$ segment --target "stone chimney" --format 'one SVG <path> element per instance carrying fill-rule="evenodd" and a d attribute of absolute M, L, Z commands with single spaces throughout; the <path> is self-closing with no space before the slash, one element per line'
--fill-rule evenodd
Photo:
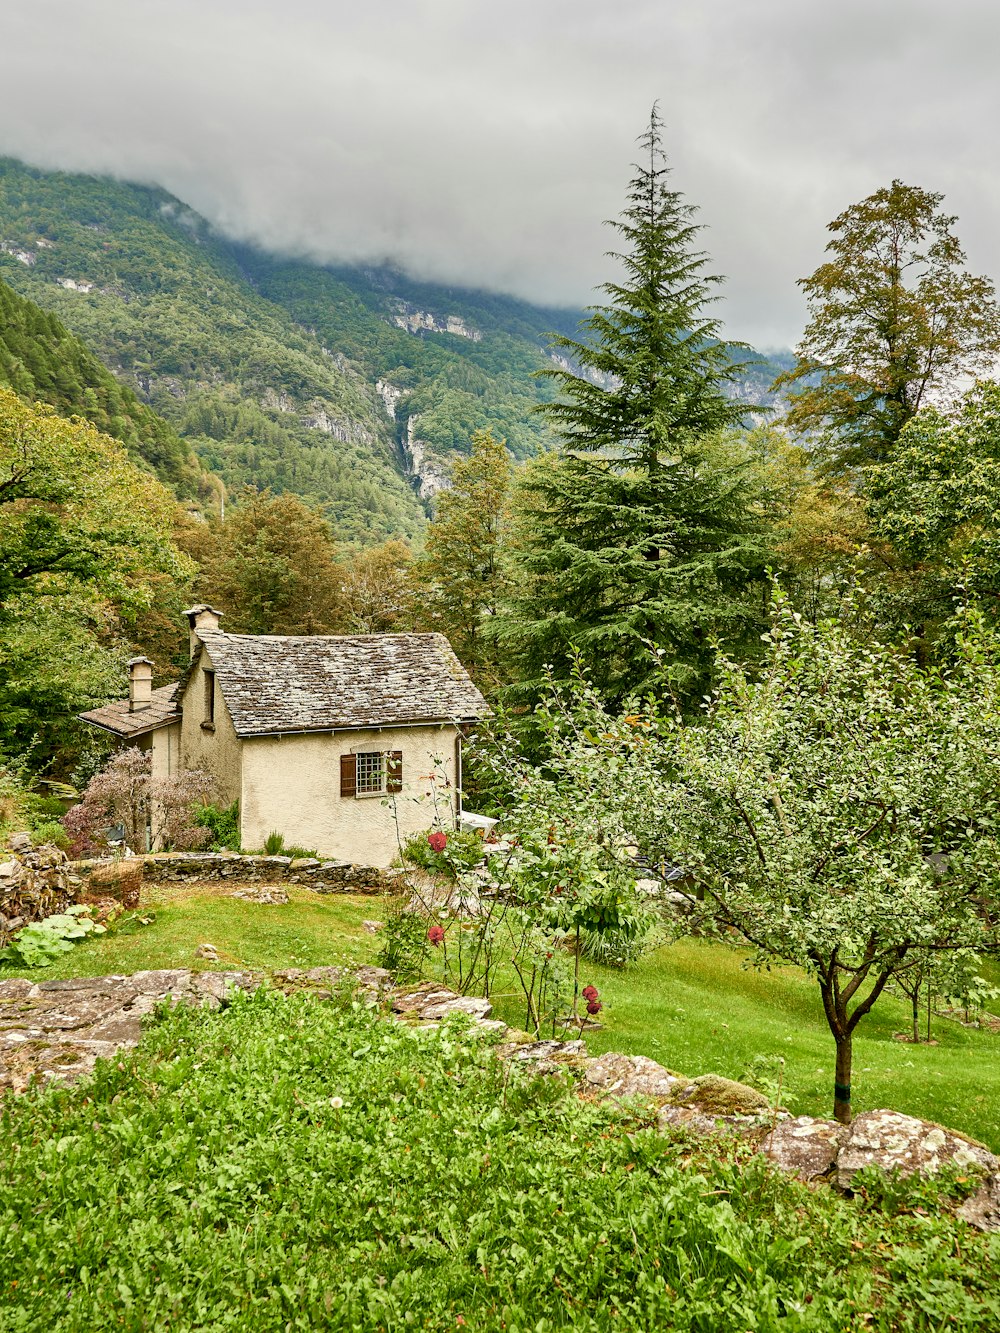
<path fill-rule="evenodd" d="M 188 609 L 185 613 L 188 620 L 190 632 L 190 652 L 192 659 L 199 645 L 198 631 L 209 631 L 218 629 L 223 613 L 205 604 L 197 604 Z"/>
<path fill-rule="evenodd" d="M 151 705 L 153 663 L 148 658 L 140 656 L 132 659 L 128 662 L 129 686 L 129 712 L 136 712 L 148 709 Z"/>

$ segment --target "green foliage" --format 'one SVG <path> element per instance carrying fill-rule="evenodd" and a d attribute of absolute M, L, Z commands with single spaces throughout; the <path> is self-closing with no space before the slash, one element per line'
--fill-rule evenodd
<path fill-rule="evenodd" d="M 430 614 L 466 668 L 481 680 L 502 675 L 494 626 L 504 596 L 506 580 L 500 556 L 507 526 L 509 496 L 514 477 L 505 442 L 496 440 L 488 430 L 474 434 L 469 458 L 456 460 L 451 471 L 451 488 L 437 498 L 434 517 L 428 528 L 421 573 L 430 590 Z"/>
<path fill-rule="evenodd" d="M 735 458 L 704 443 L 697 452 L 673 459 L 647 474 L 596 455 L 547 456 L 525 467 L 515 494 L 513 531 L 509 551 L 508 594 L 498 630 L 504 652 L 522 679 L 510 695 L 519 701 L 538 697 L 548 666 L 561 678 L 569 675 L 577 655 L 587 662 L 601 691 L 613 702 L 637 691 L 672 691 L 686 700 L 699 695 L 711 677 L 715 640 L 750 652 L 762 626 L 760 593 L 769 547 L 759 507 L 764 497 L 747 457 Z"/>
<path fill-rule="evenodd" d="M 808 299 L 810 319 L 798 349 L 796 366 L 778 378 L 775 388 L 802 383 L 803 387 L 790 395 L 790 426 L 819 437 L 831 468 L 841 471 L 890 459 L 902 429 L 925 405 L 955 392 L 966 380 L 991 373 L 1000 348 L 1000 314 L 991 280 L 967 273 L 964 254 L 953 229 L 957 219 L 940 211 L 943 196 L 894 181 L 843 212 L 829 224 L 828 261 L 799 283 Z"/>
<path fill-rule="evenodd" d="M 612 854 L 636 844 L 645 864 L 683 866 L 686 910 L 677 927 L 740 937 L 755 950 L 759 967 L 780 961 L 801 966 L 816 978 L 836 1052 L 834 1114 L 849 1121 L 853 1033 L 892 981 L 940 953 L 962 954 L 972 966 L 978 953 L 1000 950 L 1000 759 L 1000 648 L 975 615 L 968 615 L 957 664 L 949 673 L 925 672 L 911 659 L 865 634 L 857 596 L 844 621 L 808 625 L 779 598 L 774 607 L 766 663 L 754 678 L 733 663 L 722 663 L 719 685 L 697 721 L 644 709 L 610 718 L 592 689 L 581 686 L 551 710 L 554 744 L 547 774 L 536 779 L 581 806 L 601 810 L 604 844 Z"/>
<path fill-rule="evenodd" d="M 247 488 L 223 522 L 213 522 L 201 539 L 199 554 L 200 571 L 196 584 L 197 597 L 226 609 L 226 628 L 230 633 L 307 635 L 337 632 L 342 618 L 342 567 L 335 563 L 335 549 L 329 525 L 323 515 L 290 494 L 276 496 Z"/>
<path fill-rule="evenodd" d="M 724 392 L 740 370 L 718 338 L 718 323 L 704 314 L 717 279 L 704 275 L 705 255 L 693 249 L 699 228 L 692 221 L 693 210 L 669 185 L 656 108 L 640 144 L 649 161 L 637 166 L 621 219 L 613 224 L 628 248 L 617 257 L 625 271 L 622 280 L 602 286 L 610 302 L 595 309 L 583 326 L 591 341 L 557 340 L 583 371 L 550 368 L 545 372 L 563 395 L 542 410 L 572 452 L 564 459 L 545 459 L 529 471 L 516 499 L 516 526 L 511 548 L 511 593 L 500 633 L 532 697 L 539 689 L 544 667 L 568 676 L 574 650 L 582 652 L 608 698 L 665 685 L 689 696 L 705 688 L 713 637 L 736 643 L 757 627 L 760 600 L 753 597 L 768 557 L 752 474 L 717 443 L 719 431 L 738 425 L 746 410 Z M 667 664 L 666 682 L 654 653 Z"/>
<path fill-rule="evenodd" d="M 72 905 L 63 912 L 51 915 L 38 922 L 23 927 L 8 946 L 0 950 L 0 962 L 31 968 L 43 967 L 71 950 L 78 941 L 90 935 L 102 935 L 106 928 L 93 920 L 86 905 Z"/>
<path fill-rule="evenodd" d="M 29 402 L 39 400 L 50 405 L 62 416 L 80 415 L 102 432 L 124 442 L 133 460 L 146 466 L 182 496 L 205 494 L 207 483 L 188 446 L 164 420 L 146 406 L 74 337 L 54 314 L 47 313 L 17 293 L 0 278 L 0 382 Z"/>
<path fill-rule="evenodd" d="M 428 952 L 427 921 L 421 914 L 406 910 L 402 903 L 389 914 L 379 934 L 380 948 L 376 965 L 388 969 L 398 982 L 416 981 L 423 976 Z"/>
<path fill-rule="evenodd" d="M 456 880 L 481 862 L 485 853 L 483 839 L 478 833 L 455 830 L 442 835 L 441 829 L 429 829 L 410 836 L 403 845 L 401 855 L 403 862 L 420 868 L 431 874 L 443 875 L 452 880 Z M 428 841 L 429 836 L 446 836 L 446 846 L 440 850 L 435 850 Z"/>
<path fill-rule="evenodd" d="M 50 760 L 73 742 L 73 714 L 116 693 L 124 664 L 124 644 L 107 649 L 113 614 L 141 610 L 153 598 L 151 583 L 160 578 L 183 578 L 190 568 L 170 542 L 174 501 L 165 487 L 130 461 L 123 446 L 79 419 L 69 423 L 43 404 L 29 405 L 0 387 L 0 747 L 22 754 L 33 744 L 37 761 Z"/>
<path fill-rule="evenodd" d="M 709 1152 L 651 1129 L 647 1119 L 576 1099 L 567 1080 L 540 1079 L 495 1061 L 488 1046 L 457 1027 L 411 1032 L 355 1006 L 260 993 L 219 1013 L 182 1009 L 161 1017 L 136 1056 L 104 1065 L 87 1088 L 41 1090 L 9 1106 L 0 1126 L 0 1245 L 15 1276 L 0 1291 L 0 1321 L 25 1330 L 159 1327 L 277 1330 L 338 1325 L 364 1330 L 394 1327 L 594 1330 L 660 1328 L 719 1333 L 786 1327 L 808 1333 L 850 1327 L 868 1312 L 895 1333 L 935 1329 L 951 1315 L 959 1327 L 988 1329 L 1000 1319 L 998 1242 L 954 1222 L 945 1211 L 865 1207 L 805 1188 L 767 1169 L 761 1158 L 714 1143 Z"/>
<path fill-rule="evenodd" d="M 225 809 L 209 804 L 195 807 L 194 815 L 196 824 L 210 830 L 211 834 L 210 850 L 220 850 L 224 848 L 231 851 L 240 851 L 240 824 L 239 801 L 237 800 Z"/>
<path fill-rule="evenodd" d="M 264 850 L 267 855 L 272 856 L 281 854 L 284 850 L 284 835 L 276 831 L 271 831 L 265 840 Z"/>

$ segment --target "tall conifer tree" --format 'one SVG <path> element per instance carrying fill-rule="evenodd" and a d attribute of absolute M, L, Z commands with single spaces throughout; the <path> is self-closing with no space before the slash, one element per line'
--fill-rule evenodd
<path fill-rule="evenodd" d="M 559 337 L 554 344 L 581 368 L 547 370 L 562 392 L 559 400 L 542 408 L 565 439 L 566 452 L 529 468 L 522 484 L 512 560 L 513 592 L 503 624 L 504 637 L 527 682 L 535 682 L 545 664 L 565 672 L 574 649 L 581 652 L 594 678 L 610 699 L 650 686 L 664 672 L 682 693 L 703 683 L 715 634 L 732 642 L 755 624 L 760 607 L 747 594 L 766 561 L 751 475 L 739 449 L 724 433 L 739 425 L 745 410 L 724 393 L 740 369 L 706 309 L 719 279 L 706 273 L 707 256 L 696 248 L 695 209 L 670 187 L 659 118 L 654 106 L 621 218 L 610 223 L 625 242 L 612 256 L 623 266 L 622 278 L 601 286 L 609 303 L 593 307 L 583 326 L 587 341 Z M 650 648 L 660 649 L 660 666 Z"/>

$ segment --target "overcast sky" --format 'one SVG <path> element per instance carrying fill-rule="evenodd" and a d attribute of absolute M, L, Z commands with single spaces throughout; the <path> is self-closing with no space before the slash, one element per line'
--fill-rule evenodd
<path fill-rule="evenodd" d="M 726 281 L 718 308 L 729 334 L 764 346 L 791 345 L 801 331 L 804 308 L 794 282 L 820 263 L 830 218 L 894 177 L 944 194 L 974 269 L 1000 280 L 1000 181 L 997 170 L 999 9 L 987 0 L 686 0 L 248 0 L 33 0 L 5 6 L 0 34 L 0 151 L 43 166 L 100 172 L 161 184 L 231 234 L 318 259 L 392 258 L 420 276 L 485 286 L 544 302 L 585 304 L 609 270 L 601 255 L 612 241 L 601 220 L 619 213 L 637 136 L 659 98 L 675 187 L 700 208 L 704 244 Z"/>

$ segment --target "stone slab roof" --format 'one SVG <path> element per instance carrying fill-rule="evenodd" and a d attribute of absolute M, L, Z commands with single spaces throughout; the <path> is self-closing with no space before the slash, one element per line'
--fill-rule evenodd
<path fill-rule="evenodd" d="M 343 636 L 243 636 L 207 629 L 196 633 L 211 657 L 217 680 L 238 736 L 390 726 L 418 722 L 473 722 L 489 714 L 488 707 L 443 635 L 414 633 Z"/>
<path fill-rule="evenodd" d="M 128 699 L 116 700 L 79 715 L 81 719 L 126 739 L 130 739 L 180 720 L 180 713 L 175 700 L 177 682 L 152 690 L 150 707 L 130 713 Z"/>

